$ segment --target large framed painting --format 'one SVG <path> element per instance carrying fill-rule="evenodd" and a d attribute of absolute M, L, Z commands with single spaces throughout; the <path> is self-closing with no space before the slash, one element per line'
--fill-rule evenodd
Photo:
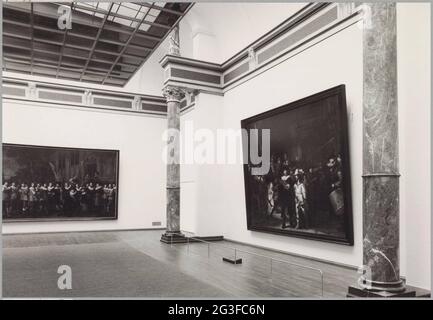
<path fill-rule="evenodd" d="M 325 241 L 349 245 L 353 245 L 353 236 L 350 169 L 347 120 L 347 111 L 344 84 L 241 121 L 241 127 L 251 133 L 244 136 L 244 150 L 249 156 L 244 165 L 244 176 L 247 219 L 247 226 L 250 230 Z M 250 161 L 253 141 L 251 131 L 258 132 L 255 139 L 262 157 L 268 153 L 268 163 L 266 171 L 254 170 L 258 165 L 255 161 Z M 263 131 L 268 131 L 269 140 L 263 139 Z M 265 147 L 271 149 L 266 152 Z"/>
<path fill-rule="evenodd" d="M 88 149 L 9 144 L 3 144 L 2 201 L 2 213 L 4 222 L 56 220 L 84 220 L 117 219 L 119 159 L 119 151 L 113 150 Z"/>

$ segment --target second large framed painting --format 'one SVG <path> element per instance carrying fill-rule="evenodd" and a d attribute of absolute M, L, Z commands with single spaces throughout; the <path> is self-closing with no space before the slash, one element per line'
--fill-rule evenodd
<path fill-rule="evenodd" d="M 253 142 L 250 133 L 244 140 L 244 150 L 249 155 L 244 168 L 244 176 L 248 229 L 252 230 L 325 241 L 349 245 L 353 245 L 353 236 L 350 171 L 345 86 L 341 85 L 241 121 L 242 128 L 249 132 L 258 131 L 256 141 L 262 157 L 268 154 L 270 159 L 262 158 L 269 163 L 267 171 L 257 174 L 254 162 L 250 160 Z M 269 133 L 269 140 L 262 139 L 264 130 Z M 262 148 L 269 148 L 268 152 Z"/>
<path fill-rule="evenodd" d="M 3 144 L 2 201 L 3 222 L 57 220 L 84 220 L 117 219 L 119 154 L 118 150 L 87 149 L 11 144 Z"/>

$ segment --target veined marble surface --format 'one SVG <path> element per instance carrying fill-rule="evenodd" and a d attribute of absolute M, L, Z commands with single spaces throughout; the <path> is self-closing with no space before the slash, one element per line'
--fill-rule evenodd
<path fill-rule="evenodd" d="M 363 143 L 364 152 L 363 161 L 364 177 L 363 196 L 364 200 L 363 215 L 363 258 L 364 264 L 371 272 L 368 276 L 375 287 L 400 287 L 399 260 L 399 176 L 398 129 L 397 78 L 396 41 L 396 3 L 369 3 L 367 7 L 365 19 L 369 19 L 364 28 L 363 43 L 364 50 L 363 59 L 364 64 L 363 119 L 364 138 Z"/>
<path fill-rule="evenodd" d="M 363 56 L 364 80 L 363 107 L 364 135 L 364 174 L 379 173 L 398 173 L 398 125 L 397 82 L 396 37 L 396 3 L 375 3 L 366 5 L 370 7 L 371 17 L 371 24 L 365 24 L 363 40 L 364 52 Z"/>

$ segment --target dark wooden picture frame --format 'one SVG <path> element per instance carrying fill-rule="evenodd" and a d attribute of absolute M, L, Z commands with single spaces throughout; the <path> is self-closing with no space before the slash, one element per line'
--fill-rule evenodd
<path fill-rule="evenodd" d="M 267 175 L 255 176 L 251 174 L 249 133 L 243 140 L 243 149 L 248 155 L 248 161 L 244 165 L 244 178 L 247 224 L 248 230 L 330 242 L 340 244 L 353 245 L 353 222 L 347 117 L 347 110 L 344 84 L 329 89 L 246 119 L 241 121 L 241 127 L 249 132 L 249 129 L 270 129 L 270 169 Z M 328 155 L 325 150 L 333 150 L 333 154 Z M 285 150 L 283 155 L 281 150 Z"/>
<path fill-rule="evenodd" d="M 3 143 L 2 202 L 2 210 L 3 222 L 77 221 L 96 220 L 118 220 L 119 154 L 119 150 L 78 148 L 19 144 Z M 26 190 L 22 199 L 21 193 L 15 192 L 21 198 L 12 205 L 11 194 L 5 191 L 5 181 L 10 187 L 13 181 L 20 190 Z M 32 195 L 30 197 L 30 186 L 34 183 Z M 48 188 L 50 181 L 55 188 Z M 75 192 L 69 193 L 72 188 Z M 12 171 L 15 175 L 11 178 Z M 68 173 L 75 176 L 67 176 Z M 14 165 L 14 169 L 9 168 Z M 24 183 L 24 188 L 20 187 Z M 38 192 L 34 192 L 35 188 Z"/>

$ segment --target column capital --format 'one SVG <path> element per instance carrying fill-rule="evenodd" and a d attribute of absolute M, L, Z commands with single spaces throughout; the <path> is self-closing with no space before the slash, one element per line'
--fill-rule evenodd
<path fill-rule="evenodd" d="M 186 90 L 180 87 L 174 86 L 167 86 L 163 88 L 163 96 L 166 98 L 167 102 L 179 102 L 184 98 L 186 94 Z"/>

